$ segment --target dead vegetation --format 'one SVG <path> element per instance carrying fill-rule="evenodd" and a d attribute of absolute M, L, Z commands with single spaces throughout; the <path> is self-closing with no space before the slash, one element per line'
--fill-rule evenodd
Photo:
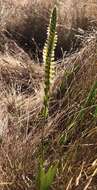
<path fill-rule="evenodd" d="M 11 8 L 14 7 L 15 12 L 9 17 L 7 16 L 6 24 L 1 31 L 1 36 L 0 40 L 4 41 L 3 48 L 3 52 L 1 48 L 0 59 L 0 133 L 0 190 L 32 190 L 37 189 L 36 184 L 36 178 L 38 170 L 39 159 L 41 154 L 41 146 L 42 128 L 44 125 L 44 148 L 45 165 L 46 169 L 51 163 L 58 161 L 59 163 L 58 169 L 56 174 L 56 178 L 51 188 L 53 190 L 89 190 L 87 189 L 96 190 L 97 188 L 97 121 L 97 114 L 94 118 L 94 113 L 97 102 L 87 101 L 90 91 L 97 79 L 97 53 L 96 12 L 97 3 L 88 1 L 67 1 L 66 5 L 62 0 L 59 4 L 60 7 L 59 12 L 58 37 L 59 35 L 58 50 L 65 47 L 67 42 L 71 41 L 70 46 L 68 49 L 68 56 L 64 53 L 60 60 L 56 60 L 56 75 L 52 90 L 50 101 L 50 108 L 49 117 L 47 121 L 42 118 L 40 114 L 43 102 L 43 90 L 44 68 L 42 64 L 40 65 L 33 60 L 29 53 L 33 52 L 33 48 L 35 48 L 34 53 L 37 57 L 38 53 L 41 52 L 46 36 L 46 29 L 48 21 L 49 11 L 48 11 L 54 2 L 53 1 L 45 2 L 41 0 L 35 2 L 25 1 L 25 3 L 20 5 L 18 1 L 11 3 Z M 80 36 L 80 45 L 78 44 L 74 50 L 70 50 L 75 47 L 71 45 L 75 35 Z M 23 46 L 26 42 L 28 44 L 27 49 Z M 72 38 L 72 31 L 77 31 Z M 78 28 L 82 29 L 80 35 L 78 32 Z M 83 115 L 81 118 L 80 111 L 83 110 Z M 34 47 L 31 40 L 34 37 Z M 67 30 L 69 34 L 65 34 Z M 4 38 L 2 39 L 2 34 Z"/>
<path fill-rule="evenodd" d="M 6 22 L 4 23 L 6 24 L 2 27 L 6 30 L 3 32 L 9 37 L 17 42 L 19 46 L 23 48 L 26 52 L 28 52 L 31 58 L 35 58 L 38 56 L 41 60 L 41 56 L 44 43 L 46 39 L 46 32 L 49 20 L 50 12 L 50 11 L 53 6 L 55 2 L 55 0 L 46 1 L 46 2 L 42 0 L 33 1 L 29 0 L 28 1 L 24 1 L 24 5 L 15 0 L 15 2 L 11 0 L 10 2 L 11 6 L 8 10 L 7 7 L 7 1 L 6 1 L 3 12 L 5 11 L 7 15 L 5 18 L 1 17 L 2 23 Z M 83 30 L 92 30 L 92 26 L 96 25 L 97 17 L 97 6 L 96 2 L 92 0 L 92 2 L 89 0 L 83 0 L 80 2 L 77 0 L 71 1 L 73 0 L 67 0 L 64 4 L 64 1 L 60 1 L 56 2 L 58 6 L 58 29 L 58 44 L 56 52 L 56 56 L 57 58 L 62 57 L 62 48 L 64 52 L 65 51 L 69 51 L 73 49 L 73 50 L 78 48 L 80 43 L 81 43 L 81 39 L 79 37 L 84 31 Z M 82 31 L 79 30 L 79 28 L 83 29 Z"/>

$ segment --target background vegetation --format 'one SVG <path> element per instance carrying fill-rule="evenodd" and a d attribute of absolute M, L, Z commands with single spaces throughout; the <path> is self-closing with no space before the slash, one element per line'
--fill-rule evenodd
<path fill-rule="evenodd" d="M 28 0 L 22 2 L 18 1 L 0 0 L 0 93 L 0 179 L 0 190 L 30 190 L 48 188 L 54 190 L 96 190 L 97 188 L 97 102 L 97 29 L 97 1 L 84 0 L 80 1 L 76 0 L 58 1 L 51 0 L 47 1 L 39 0 L 32 1 Z M 46 119 L 40 115 L 43 104 L 44 90 L 44 67 L 42 57 L 43 48 L 47 37 L 47 29 L 52 8 L 56 3 L 58 11 L 57 33 L 58 39 L 55 56 L 56 64 L 55 70 L 56 74 L 51 89 L 49 103 L 49 117 Z M 41 162 L 42 136 L 43 138 L 43 145 L 44 163 Z M 45 181 L 49 181 L 48 186 L 43 183 Z M 51 186 L 49 188 L 49 182 Z"/>

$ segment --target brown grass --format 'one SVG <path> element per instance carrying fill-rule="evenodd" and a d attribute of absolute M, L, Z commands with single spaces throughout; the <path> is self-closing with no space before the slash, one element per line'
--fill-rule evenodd
<path fill-rule="evenodd" d="M 53 6 L 55 2 L 54 0 L 46 1 L 40 0 L 36 1 L 32 1 L 30 0 L 28 1 L 24 1 L 24 4 L 20 3 L 17 1 L 11 1 L 11 6 L 8 10 L 10 11 L 10 14 L 8 14 L 5 27 L 9 32 L 9 36 L 14 39 L 17 43 L 27 51 L 31 57 L 36 55 L 36 53 L 38 53 L 40 58 L 42 52 L 43 46 L 46 39 L 46 32 L 49 20 L 50 11 Z M 75 44 L 75 40 L 79 42 L 78 38 L 75 37 L 75 34 L 78 34 L 78 28 L 81 28 L 87 30 L 97 23 L 97 6 L 95 1 L 86 0 L 82 0 L 81 2 L 77 0 L 69 0 L 65 2 L 61 0 L 57 3 L 58 5 L 58 12 L 59 16 L 58 23 L 58 38 L 57 57 L 58 57 L 62 56 L 62 52 L 61 48 L 66 51 L 68 51 L 73 48 L 72 47 L 74 42 Z M 5 7 L 5 11 L 8 12 L 6 9 L 7 4 Z M 2 21 L 4 20 L 2 17 Z M 12 9 L 13 11 L 10 10 Z"/>
<path fill-rule="evenodd" d="M 84 108 L 85 114 L 83 120 L 78 118 L 75 126 L 71 125 L 80 111 L 90 91 L 93 84 L 97 79 L 97 44 L 95 27 L 96 29 L 96 6 L 88 0 L 86 6 L 84 6 L 85 1 L 78 2 L 74 5 L 75 1 L 68 1 L 65 3 L 59 3 L 62 8 L 59 9 L 59 18 L 58 31 L 59 41 L 58 46 L 60 49 L 60 43 L 64 48 L 65 42 L 64 36 L 66 30 L 71 31 L 80 27 L 86 30 L 81 41 L 81 46 L 73 53 L 69 52 L 69 56 L 65 57 L 65 56 L 56 62 L 56 75 L 54 83 L 52 87 L 49 109 L 49 117 L 46 122 L 40 114 L 43 102 L 43 87 L 44 69 L 43 65 L 35 64 L 35 61 L 30 59 L 29 55 L 17 44 L 21 37 L 17 39 L 15 35 L 14 36 L 15 41 L 10 38 L 7 32 L 7 36 L 3 36 L 5 40 L 3 48 L 4 51 L 0 53 L 0 89 L 1 93 L 0 100 L 0 190 L 36 190 L 36 178 L 38 170 L 39 159 L 41 155 L 41 144 L 42 130 L 44 125 L 44 150 L 45 168 L 56 161 L 60 163 L 56 174 L 56 178 L 51 188 L 53 190 L 89 190 L 87 189 L 93 190 L 97 189 L 97 133 L 96 120 L 92 115 L 95 105 L 88 105 Z M 3 31 L 9 28 L 12 33 L 18 32 L 25 36 L 28 31 L 28 37 L 33 34 L 42 36 L 45 39 L 44 35 L 48 21 L 49 9 L 52 5 L 52 1 L 46 2 L 38 0 L 37 4 L 26 1 L 22 5 L 17 1 L 11 2 L 11 6 L 15 7 L 15 13 L 7 18 Z M 31 9 L 37 11 L 33 17 L 34 12 L 28 12 L 32 7 L 32 3 L 34 7 Z M 94 27 L 90 31 L 89 26 L 91 22 Z M 0 41 L 4 33 L 2 31 Z M 16 13 L 21 12 L 16 17 Z M 41 42 L 37 38 L 37 43 Z M 41 26 L 44 21 L 45 25 Z M 40 40 L 44 40 L 40 36 Z M 25 5 L 27 2 L 29 6 Z M 43 22 L 40 21 L 44 18 Z"/>

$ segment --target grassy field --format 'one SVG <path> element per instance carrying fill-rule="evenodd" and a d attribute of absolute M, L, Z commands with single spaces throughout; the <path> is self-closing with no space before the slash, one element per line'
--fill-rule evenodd
<path fill-rule="evenodd" d="M 97 4 L 96 0 L 66 0 L 55 1 L 53 0 L 46 1 L 42 0 L 27 0 L 21 1 L 15 0 L 0 0 L 0 93 L 0 177 L 0 190 L 85 190 L 97 190 L 97 99 L 97 15 Z M 47 36 L 47 29 L 49 22 L 51 11 L 56 3 L 58 14 L 57 30 L 58 40 L 55 55 L 55 65 L 56 74 L 51 88 L 49 106 L 49 115 L 47 119 L 40 114 L 43 106 L 44 90 L 44 67 L 42 55 L 44 46 Z M 57 163 L 57 168 L 55 177 L 52 184 L 49 189 L 39 187 L 37 183 L 37 178 L 39 171 L 39 164 L 42 157 L 43 159 L 43 165 L 46 170 Z"/>

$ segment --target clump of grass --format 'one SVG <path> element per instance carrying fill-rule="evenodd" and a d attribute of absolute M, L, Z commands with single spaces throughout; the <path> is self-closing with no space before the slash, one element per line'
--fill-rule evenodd
<path fill-rule="evenodd" d="M 94 41 L 92 37 L 89 46 L 85 46 L 85 49 L 82 49 L 82 53 L 74 55 L 74 59 L 68 58 L 67 64 L 80 64 L 82 67 L 77 70 L 73 75 L 68 73 L 66 77 L 71 80 L 66 80 L 67 89 L 58 72 L 58 78 L 61 83 L 60 90 L 62 94 L 59 99 L 55 97 L 54 100 L 53 105 L 58 104 L 57 109 L 54 107 L 53 111 L 46 124 L 45 124 L 40 120 L 41 100 L 38 89 L 39 82 L 41 82 L 39 75 L 36 71 L 41 71 L 37 64 L 32 73 L 24 62 L 21 64 L 14 66 L 17 62 L 17 56 L 14 62 L 12 58 L 6 61 L 4 56 L 1 60 L 0 68 L 1 78 L 0 83 L 4 85 L 5 92 L 10 85 L 10 91 L 6 92 L 8 97 L 1 97 L 7 106 L 8 116 L 8 127 L 9 131 L 7 135 L 0 144 L 0 186 L 2 190 L 10 189 L 11 190 L 15 189 L 24 190 L 36 189 L 36 188 L 44 190 L 53 189 L 84 189 L 88 182 L 88 188 L 96 188 L 97 184 L 95 168 L 97 164 L 93 162 L 96 160 L 97 154 L 97 128 L 95 124 L 94 119 L 91 115 L 92 112 L 97 119 L 97 110 L 93 110 L 95 113 L 89 110 L 85 111 L 87 107 L 95 104 L 97 83 L 96 83 L 91 87 L 92 82 L 97 80 L 97 68 L 96 64 L 91 67 L 91 66 L 94 61 L 95 53 L 97 48 L 95 44 L 96 42 L 91 43 L 92 39 Z M 44 136 L 45 156 L 44 160 L 47 167 L 40 165 L 39 174 L 39 182 L 36 187 L 37 165 L 37 159 L 40 155 L 40 145 L 41 141 L 42 123 L 44 128 Z M 27 83 L 27 88 L 24 87 L 23 95 L 19 92 L 13 97 L 12 85 L 13 79 L 17 86 L 23 82 L 23 84 Z M 49 93 L 47 93 L 47 108 L 44 116 L 47 117 L 51 108 L 49 105 L 50 88 L 52 84 L 51 76 L 49 86 Z M 56 180 L 51 187 L 55 175 L 56 167 L 51 164 L 56 160 L 60 160 L 60 165 L 57 170 Z M 31 85 L 35 81 L 35 96 L 32 95 L 32 90 L 28 91 L 30 75 L 31 77 Z M 78 130 L 73 130 L 73 125 L 68 128 L 69 124 L 74 120 L 71 118 L 76 118 L 75 122 Z M 91 88 L 91 90 L 86 99 L 86 92 Z M 59 69 L 64 72 L 65 62 L 63 67 Z M 56 87 L 59 87 L 59 83 L 56 82 Z M 80 113 L 80 110 L 82 103 L 83 107 Z M 93 178 L 92 183 L 90 183 L 92 178 Z M 0 88 L 1 92 L 4 90 Z M 66 61 L 65 57 L 63 62 Z M 23 64 L 24 68 L 21 68 Z M 80 123 L 79 120 L 83 120 Z M 47 64 L 46 69 L 48 70 Z M 84 98 L 85 105 L 83 102 Z M 59 140 L 60 134 L 61 138 Z M 32 61 L 31 63 L 33 68 Z M 67 136 L 64 134 L 67 133 Z"/>

